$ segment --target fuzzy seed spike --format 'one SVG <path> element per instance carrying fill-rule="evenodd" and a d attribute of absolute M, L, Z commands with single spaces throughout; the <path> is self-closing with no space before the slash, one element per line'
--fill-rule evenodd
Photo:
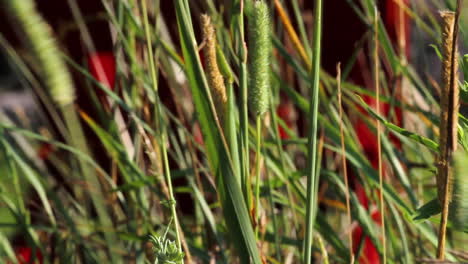
<path fill-rule="evenodd" d="M 75 97 L 74 89 L 70 75 L 64 62 L 60 56 L 60 51 L 51 30 L 49 26 L 37 11 L 32 0 L 22 0 L 20 1 L 8 1 L 12 12 L 18 21 L 21 28 L 25 33 L 25 35 L 41 67 L 41 73 L 43 77 L 52 98 L 55 102 L 61 106 L 67 105 L 73 102 Z"/>
<path fill-rule="evenodd" d="M 216 39 L 215 30 L 211 21 L 210 17 L 207 15 L 201 15 L 203 37 L 205 41 L 204 54 L 205 59 L 206 63 L 207 73 L 207 77 L 211 90 L 213 93 L 214 102 L 218 117 L 222 120 L 223 118 L 227 101 L 226 90 L 223 75 L 222 75 L 218 66 L 217 57 Z"/>
<path fill-rule="evenodd" d="M 253 8 L 248 29 L 249 37 L 249 49 L 248 53 L 250 77 L 249 90 L 249 104 L 252 112 L 256 115 L 263 115 L 268 110 L 270 91 L 270 78 L 269 74 L 270 70 L 271 42 L 270 36 L 271 28 L 270 17 L 268 7 L 266 3 L 262 1 L 258 1 L 253 4 Z"/>

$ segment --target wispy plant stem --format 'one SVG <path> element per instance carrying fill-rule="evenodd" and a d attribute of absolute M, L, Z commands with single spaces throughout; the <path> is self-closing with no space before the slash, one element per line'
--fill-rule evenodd
<path fill-rule="evenodd" d="M 181 238 L 180 239 L 179 223 L 176 211 L 176 204 L 173 192 L 171 175 L 169 165 L 167 153 L 166 142 L 166 129 L 163 121 L 160 104 L 159 100 L 156 100 L 156 114 L 159 119 L 158 121 L 160 128 L 160 144 L 162 155 L 163 160 L 164 172 L 169 191 L 170 205 L 171 213 L 174 220 L 175 226 L 176 240 L 179 251 L 182 251 Z M 148 57 L 152 82 L 155 94 L 158 90 L 158 84 L 155 64 L 154 63 L 154 56 L 153 54 L 151 37 L 147 11 L 146 0 L 142 0 L 142 9 L 144 22 L 145 34 L 146 39 L 147 43 Z"/>
<path fill-rule="evenodd" d="M 386 264 L 386 243 L 385 220 L 385 216 L 383 190 L 383 175 L 382 166 L 381 143 L 381 124 L 379 120 L 377 120 L 377 142 L 378 164 L 379 186 L 379 197 L 380 205 L 381 225 L 382 236 L 383 254 L 383 263 Z M 375 5 L 374 14 L 374 78 L 376 93 L 376 111 L 380 116 L 380 90 L 379 75 L 380 71 L 379 54 L 379 49 L 378 20 L 379 14 L 376 6 Z"/>
<path fill-rule="evenodd" d="M 317 192 L 316 194 L 317 187 L 314 185 L 318 184 L 318 179 L 319 175 L 316 170 L 317 162 L 317 130 L 318 108 L 319 103 L 318 96 L 320 81 L 321 42 L 322 16 L 322 0 L 315 0 L 314 28 L 313 45 L 313 54 L 311 75 L 313 82 L 310 95 L 310 106 L 309 113 L 310 119 L 308 137 L 308 153 L 307 162 L 308 166 L 307 173 L 307 190 L 306 213 L 306 229 L 304 245 L 303 263 L 311 263 L 312 259 L 313 227 L 314 227 L 317 205 Z"/>
<path fill-rule="evenodd" d="M 259 213 L 260 213 L 260 186 L 261 164 L 261 140 L 262 120 L 260 115 L 258 115 L 256 119 L 256 126 L 257 130 L 256 137 L 256 164 L 255 195 L 255 231 L 256 237 L 258 240 L 258 234 L 260 219 Z"/>
<path fill-rule="evenodd" d="M 341 74 L 341 70 L 340 63 L 338 63 L 337 68 L 337 77 L 336 77 L 338 89 L 338 99 L 340 123 L 340 132 L 341 144 L 342 158 L 343 174 L 346 190 L 345 189 L 346 209 L 347 213 L 348 225 L 350 227 L 352 223 L 351 213 L 350 206 L 349 187 L 347 169 L 346 158 L 345 143 L 344 139 L 343 109 L 342 105 Z M 348 233 L 349 248 L 350 260 L 350 264 L 354 263 L 354 257 L 355 259 L 353 248 L 352 231 L 351 233 L 351 229 Z"/>

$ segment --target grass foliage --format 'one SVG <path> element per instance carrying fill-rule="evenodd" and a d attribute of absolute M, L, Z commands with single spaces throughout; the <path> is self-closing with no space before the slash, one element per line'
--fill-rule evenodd
<path fill-rule="evenodd" d="M 26 51 L 21 52 L 2 36 L 0 43 L 22 82 L 33 90 L 39 105 L 40 126 L 21 113 L 22 105 L 15 111 L 0 111 L 0 262 L 14 261 L 19 241 L 43 255 L 45 263 L 350 263 L 351 258 L 363 264 L 365 240 L 355 241 L 351 251 L 347 235 L 358 225 L 382 256 L 385 249 L 387 263 L 408 263 L 435 258 L 441 207 L 437 200 L 436 172 L 439 149 L 439 92 L 442 85 L 431 70 L 405 57 L 401 47 L 393 43 L 381 17 L 377 19 L 374 33 L 375 0 L 348 0 L 348 6 L 365 26 L 365 33 L 358 43 L 345 43 L 354 47 L 354 56 L 341 63 L 343 71 L 339 80 L 321 68 L 322 38 L 324 33 L 323 0 L 314 0 L 315 11 L 302 9 L 302 1 L 258 0 L 204 1 L 175 0 L 168 3 L 158 0 L 136 0 L 102 1 L 108 21 L 115 35 L 114 47 L 117 69 L 114 89 L 96 81 L 81 61 L 73 61 L 62 47 L 59 36 L 50 29 L 30 0 L 4 1 L 11 9 L 11 20 L 18 22 L 18 31 L 25 36 Z M 454 163 L 454 200 L 449 217 L 445 258 L 451 261 L 463 261 L 461 241 L 467 241 L 468 181 L 464 165 L 468 148 L 468 123 L 464 106 L 467 96 L 468 54 L 460 57 L 460 108 L 458 130 L 458 150 Z M 454 1 L 414 1 L 400 8 L 410 19 L 413 30 L 426 39 L 406 40 L 413 50 L 427 48 L 435 56 L 441 48 L 441 28 L 435 10 L 455 9 Z M 385 215 L 385 229 L 376 223 L 372 210 L 379 202 L 379 171 L 361 144 L 357 121 L 374 133 L 377 129 L 376 120 L 380 122 L 382 169 L 385 176 L 381 186 Z M 371 85 L 358 85 L 351 80 L 350 71 L 358 67 L 371 73 L 374 66 L 370 50 L 374 42 L 379 44 L 379 101 L 390 110 L 377 112 L 375 104 L 376 94 Z M 468 38 L 465 12 L 460 19 L 460 40 Z M 93 109 L 86 108 L 74 101 L 85 93 Z M 348 189 L 343 176 L 343 163 L 353 178 Z M 279 111 L 287 105 L 293 125 Z M 406 123 L 396 122 L 397 109 L 402 111 Z M 364 193 L 369 199 L 369 207 L 359 202 Z M 402 96 L 392 93 L 399 84 L 404 91 Z M 84 82 L 73 84 L 71 73 Z M 382 229 L 386 232 L 385 247 L 382 240 Z M 341 79 L 340 104 L 337 85 Z M 362 186 L 362 191 L 356 191 L 355 184 Z M 349 226 L 347 208 L 352 222 Z"/>

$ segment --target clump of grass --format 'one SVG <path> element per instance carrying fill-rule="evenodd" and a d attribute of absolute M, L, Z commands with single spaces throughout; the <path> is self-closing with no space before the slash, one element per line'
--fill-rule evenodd
<path fill-rule="evenodd" d="M 65 144 L 55 139 L 54 126 L 44 125 L 51 138 L 46 138 L 34 132 L 34 128 L 23 129 L 23 124 L 6 121 L 0 111 L 0 175 L 14 175 L 15 179 L 25 174 L 45 203 L 44 212 L 29 208 L 28 199 L 10 198 L 29 190 L 17 184 L 13 193 L 0 182 L 0 215 L 4 204 L 14 217 L 2 221 L 2 225 L 18 227 L 18 235 L 35 245 L 47 244 L 39 249 L 52 262 L 107 263 L 138 262 L 145 257 L 141 245 L 148 245 L 145 234 L 154 234 L 159 226 L 167 226 L 166 235 L 152 237 L 156 259 L 147 256 L 149 261 L 160 264 L 189 263 L 307 263 L 318 262 L 343 263 L 366 259 L 368 238 L 376 248 L 376 253 L 385 253 L 388 261 L 410 263 L 412 259 L 431 258 L 437 232 L 432 221 L 421 223 L 407 216 L 413 215 L 418 202 L 433 193 L 424 187 L 431 183 L 432 154 L 456 142 L 455 131 L 447 132 L 439 149 L 431 134 L 423 136 L 404 129 L 386 119 L 389 115 L 380 106 L 387 104 L 416 113 L 426 121 L 420 127 L 430 129 L 435 118 L 422 107 L 393 99 L 391 86 L 401 77 L 423 92 L 422 101 L 437 105 L 431 93 L 431 85 L 411 61 L 403 61 L 395 50 L 397 41 L 388 37 L 384 17 L 378 19 L 373 10 L 375 1 L 365 0 L 345 1 L 361 20 L 368 23 L 367 32 L 355 47 L 353 58 L 342 58 L 343 74 L 336 79 L 321 68 L 322 1 L 315 0 L 313 38 L 313 50 L 309 48 L 306 28 L 313 26 L 302 1 L 292 1 L 283 7 L 280 0 L 240 0 L 226 1 L 228 8 L 217 8 L 214 0 L 199 1 L 175 0 L 173 5 L 159 5 L 160 1 L 118 0 L 109 4 L 103 1 L 112 28 L 117 66 L 115 91 L 102 86 L 77 64 L 69 63 L 107 94 L 112 107 L 104 110 L 99 104 L 93 105 L 98 113 L 80 107 L 82 121 L 74 117 L 73 95 L 51 99 L 65 110 L 63 116 L 72 140 Z M 466 180 L 463 167 L 466 150 L 454 158 L 450 220 L 454 229 L 466 229 Z M 382 125 L 399 137 L 402 148 L 397 147 L 387 133 L 379 133 L 379 165 L 359 143 L 362 139 L 353 122 L 358 114 L 369 130 Z M 77 127 L 83 120 L 98 137 L 111 164 L 102 161 L 85 148 L 94 144 Z M 361 200 L 366 195 L 372 207 L 380 199 L 387 235 L 383 252 L 375 217 Z M 407 13 L 433 37 L 438 31 L 438 25 L 429 28 L 414 7 L 401 3 L 400 14 Z M 11 260 L 15 260 L 13 239 L 0 230 L 0 263 L 6 253 Z M 374 79 L 382 88 L 382 93 L 352 82 L 350 77 L 359 65 L 370 88 Z M 53 145 L 57 150 L 45 162 L 35 154 L 36 141 Z M 352 222 L 362 230 L 362 241 L 354 241 L 350 231 L 347 244 L 341 231 Z M 436 198 L 431 208 L 423 206 L 424 220 L 441 212 Z M 203 32 L 205 64 L 200 61 L 196 32 Z M 354 93 L 364 94 L 375 99 L 377 111 L 355 97 Z M 365 54 L 364 43 L 378 40 L 379 53 Z M 177 31 L 169 25 L 172 21 L 159 14 L 176 11 Z M 195 124 L 200 126 L 203 138 L 195 137 L 190 127 Z M 248 45 L 244 42 L 244 15 L 248 20 Z M 124 120 L 117 120 L 109 112 L 115 110 L 123 112 Z M 345 175 L 362 186 L 359 194 Z M 94 89 L 79 89 L 80 93 L 93 97 Z M 355 103 L 365 107 L 370 115 L 364 117 Z M 468 123 L 464 117 L 460 125 L 467 136 Z M 192 15 L 198 16 L 206 12 L 199 23 L 192 23 Z M 120 127 L 125 127 L 130 136 L 121 139 Z M 54 82 L 45 82 L 52 98 Z M 268 6 L 275 6 L 277 16 L 270 16 Z M 289 106 L 294 113 L 284 113 L 283 102 Z M 179 198 L 178 194 L 191 195 L 190 202 Z M 38 60 L 35 69 L 44 70 L 43 61 Z M 181 98 L 165 96 L 167 89 Z M 81 162 L 81 171 L 69 160 Z M 390 172 L 388 181 L 383 181 L 383 172 Z M 134 148 L 134 155 L 127 147 L 130 140 Z M 257 120 L 250 123 L 248 112 Z M 446 158 L 447 166 L 451 168 L 451 158 Z M 273 126 L 265 125 L 270 116 Z M 446 257 L 455 262 L 454 254 Z M 89 21 L 76 21 L 84 26 Z M 375 72 L 368 71 L 375 63 Z M 318 130 L 324 131 L 318 140 Z M 185 180 L 189 185 L 177 185 Z"/>

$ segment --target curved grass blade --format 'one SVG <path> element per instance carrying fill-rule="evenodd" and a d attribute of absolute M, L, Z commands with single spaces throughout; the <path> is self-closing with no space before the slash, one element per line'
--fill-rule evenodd
<path fill-rule="evenodd" d="M 390 122 L 385 119 L 380 115 L 373 110 L 370 106 L 366 104 L 362 98 L 360 96 L 356 95 L 360 100 L 361 104 L 372 116 L 378 120 L 383 124 L 389 129 L 396 133 L 411 139 L 414 141 L 419 143 L 425 146 L 431 150 L 438 152 L 438 144 L 430 139 L 409 131 L 394 124 Z"/>

